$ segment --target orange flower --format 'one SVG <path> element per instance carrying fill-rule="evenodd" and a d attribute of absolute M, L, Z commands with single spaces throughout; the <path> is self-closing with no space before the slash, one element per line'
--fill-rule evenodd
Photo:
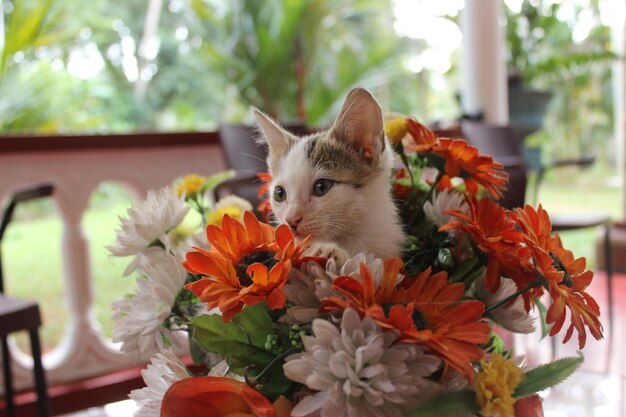
<path fill-rule="evenodd" d="M 396 198 L 402 200 L 406 200 L 409 195 L 411 191 L 411 186 L 406 185 L 402 183 L 403 181 L 410 180 L 410 176 L 407 171 L 406 168 L 402 167 L 396 172 L 394 180 L 394 194 Z"/>
<path fill-rule="evenodd" d="M 257 210 L 262 216 L 265 221 L 269 222 L 272 211 L 271 210 L 271 205 L 269 199 L 269 185 L 272 180 L 272 175 L 268 172 L 263 173 L 258 173 L 257 177 L 264 182 L 259 188 L 257 192 L 258 197 L 260 201 L 257 207 Z"/>
<path fill-rule="evenodd" d="M 475 244 L 487 257 L 487 266 L 485 274 L 485 286 L 490 292 L 495 293 L 499 287 L 501 275 L 506 275 L 515 280 L 519 288 L 521 282 L 534 278 L 529 262 L 530 254 L 529 249 L 523 246 L 524 236 L 518 228 L 516 223 L 508 214 L 506 210 L 488 198 L 484 198 L 479 201 L 472 197 L 466 199 L 470 210 L 469 216 L 460 211 L 450 209 L 447 213 L 459 218 L 440 228 L 441 232 L 452 229 L 459 229 L 468 234 Z"/>
<path fill-rule="evenodd" d="M 406 125 L 408 132 L 411 136 L 415 144 L 408 145 L 407 148 L 418 153 L 423 153 L 432 151 L 436 144 L 436 139 L 434 133 L 424 125 L 412 118 L 408 118 L 406 121 Z"/>
<path fill-rule="evenodd" d="M 242 382 L 227 378 L 215 377 L 194 377 L 180 380 L 174 383 L 166 392 L 163 399 L 160 413 L 161 417 L 187 417 L 194 416 L 217 417 L 289 417 L 291 412 L 292 404 L 282 396 L 272 404 L 265 396 Z"/>
<path fill-rule="evenodd" d="M 478 185 L 482 185 L 485 189 L 493 198 L 498 199 L 503 196 L 503 192 L 508 181 L 508 175 L 503 169 L 502 165 L 493 161 L 493 157 L 479 153 L 477 148 L 470 145 L 464 140 L 460 139 L 438 138 L 437 143 L 433 149 L 434 153 L 444 158 L 445 162 L 444 169 L 445 173 L 449 178 L 459 177 L 463 178 L 467 190 L 472 196 L 476 196 L 478 191 Z"/>
<path fill-rule="evenodd" d="M 471 362 L 483 358 L 483 352 L 477 345 L 488 342 L 490 329 L 488 325 L 480 321 L 484 311 L 484 304 L 477 301 L 461 301 L 464 294 L 464 283 L 451 284 L 447 283 L 447 275 L 444 271 L 431 276 L 430 268 L 414 278 L 405 278 L 408 286 L 397 288 L 394 283 L 403 263 L 398 259 L 393 258 L 385 261 L 384 276 L 380 287 L 376 289 L 370 272 L 366 264 L 361 264 L 361 282 L 351 277 L 339 277 L 334 280 L 332 287 L 344 294 L 345 298 L 333 297 L 322 300 L 321 312 L 331 312 L 342 311 L 350 307 L 355 309 L 362 316 L 371 316 L 383 330 L 394 330 L 399 332 L 401 341 L 421 344 L 442 358 L 447 365 L 465 375 L 470 380 L 474 377 Z"/>
<path fill-rule="evenodd" d="M 413 119 L 407 119 L 407 128 L 415 143 L 407 146 L 408 149 L 420 153 L 433 153 L 445 159 L 444 175 L 441 181 L 441 187 L 451 188 L 451 178 L 458 177 L 463 179 L 467 190 L 472 196 L 476 196 L 478 189 L 478 185 L 482 185 L 492 197 L 498 199 L 502 197 L 508 179 L 508 175 L 501 164 L 494 162 L 493 157 L 479 153 L 477 148 L 468 144 L 464 139 L 436 138 L 433 132 L 425 126 Z"/>
<path fill-rule="evenodd" d="M 187 271 L 205 276 L 200 280 L 187 284 L 186 287 L 208 304 L 208 310 L 217 307 L 221 310 L 224 322 L 228 322 L 243 309 L 244 305 L 253 305 L 265 300 L 269 307 L 273 309 L 285 307 L 285 299 L 282 289 L 287 280 L 288 272 L 293 262 L 297 263 L 302 262 L 300 255 L 306 248 L 293 244 L 293 237 L 286 226 L 281 226 L 276 233 L 280 236 L 280 244 L 276 241 L 274 230 L 270 225 L 260 223 L 251 212 L 245 212 L 244 217 L 244 225 L 226 215 L 223 220 L 221 227 L 211 225 L 207 226 L 207 237 L 212 246 L 211 251 L 198 248 L 186 254 L 186 258 L 183 264 Z"/>
<path fill-rule="evenodd" d="M 554 323 L 549 335 L 554 336 L 562 329 L 566 316 L 566 308 L 570 311 L 571 323 L 566 332 L 563 343 L 567 342 L 571 337 L 575 329 L 578 333 L 579 348 L 582 349 L 586 343 L 586 326 L 597 341 L 603 338 L 602 326 L 599 320 L 600 313 L 598 303 L 585 291 L 593 279 L 593 273 L 586 269 L 586 258 L 575 258 L 572 252 L 564 248 L 558 235 L 551 236 L 551 221 L 541 206 L 536 210 L 527 204 L 523 209 L 516 209 L 517 222 L 524 232 L 525 239 L 531 251 L 537 271 L 546 279 L 553 302 L 548 310 L 546 319 L 547 323 Z"/>

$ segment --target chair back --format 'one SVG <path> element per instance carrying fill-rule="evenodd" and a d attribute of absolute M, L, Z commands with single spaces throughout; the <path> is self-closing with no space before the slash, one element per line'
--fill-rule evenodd
<path fill-rule="evenodd" d="M 504 192 L 504 197 L 500 200 L 500 204 L 506 208 L 510 209 L 523 206 L 525 202 L 526 189 L 527 183 L 527 169 L 519 136 L 510 126 L 501 126 L 491 125 L 483 122 L 469 121 L 462 121 L 462 129 L 467 140 L 470 144 L 478 148 L 481 153 L 492 155 L 495 161 L 501 163 L 509 176 L 509 180 L 508 189 Z"/>

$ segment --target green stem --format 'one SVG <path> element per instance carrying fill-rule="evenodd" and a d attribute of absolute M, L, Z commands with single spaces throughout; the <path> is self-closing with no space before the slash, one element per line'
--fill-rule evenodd
<path fill-rule="evenodd" d="M 527 286 L 519 290 L 507 297 L 501 300 L 485 309 L 484 315 L 489 313 L 494 310 L 505 305 L 511 301 L 524 293 L 545 283 L 545 279 L 543 276 L 539 276 Z"/>
<path fill-rule="evenodd" d="M 413 227 L 423 212 L 423 207 L 425 203 L 429 200 L 433 193 L 439 182 L 443 177 L 445 173 L 441 171 L 438 174 L 435 180 L 432 185 L 428 191 L 421 200 L 416 212 L 413 218 L 409 224 L 409 231 Z"/>
<path fill-rule="evenodd" d="M 274 365 L 288 356 L 298 351 L 299 350 L 293 347 L 286 351 L 281 354 L 276 356 L 254 379 L 248 384 L 252 386 L 257 385 L 257 381 L 259 381 Z"/>

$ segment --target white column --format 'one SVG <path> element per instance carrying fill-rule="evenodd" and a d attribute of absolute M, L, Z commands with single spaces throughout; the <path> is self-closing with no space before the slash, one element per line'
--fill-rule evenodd
<path fill-rule="evenodd" d="M 626 219 L 626 113 L 626 63 L 623 59 L 615 60 L 612 70 L 613 84 L 614 124 L 615 122 L 614 131 L 617 155 L 618 172 L 622 181 L 621 196 L 622 219 Z M 610 4 L 614 9 L 612 14 L 616 17 L 611 21 L 613 51 L 619 56 L 623 56 L 626 52 L 626 16 L 624 0 L 615 0 Z"/>
<path fill-rule="evenodd" d="M 492 124 L 501 125 L 508 125 L 508 98 L 505 41 L 505 21 L 503 13 L 501 0 L 466 0 L 464 8 L 461 13 L 461 26 L 463 37 L 461 56 L 461 104 L 463 113 L 469 115 L 483 114 L 485 121 Z"/>

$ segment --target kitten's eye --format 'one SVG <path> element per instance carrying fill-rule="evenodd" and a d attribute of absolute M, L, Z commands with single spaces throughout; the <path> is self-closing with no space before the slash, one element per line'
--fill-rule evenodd
<path fill-rule="evenodd" d="M 287 194 L 285 190 L 282 186 L 276 186 L 274 189 L 274 200 L 277 202 L 281 202 L 285 201 Z"/>
<path fill-rule="evenodd" d="M 327 179 L 321 179 L 317 180 L 314 186 L 314 191 L 315 195 L 319 196 L 323 196 L 324 195 L 331 189 L 334 184 L 335 183 L 331 180 Z"/>

